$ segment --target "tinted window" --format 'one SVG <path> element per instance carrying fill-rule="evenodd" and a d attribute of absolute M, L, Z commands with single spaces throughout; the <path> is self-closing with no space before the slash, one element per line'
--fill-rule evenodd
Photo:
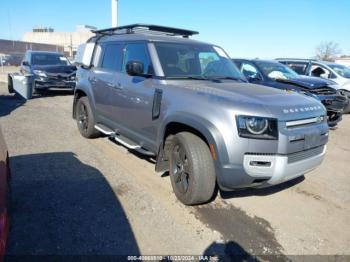
<path fill-rule="evenodd" d="M 252 64 L 243 62 L 241 66 L 241 72 L 243 73 L 245 77 L 250 78 L 254 78 L 258 77 L 258 71 Z"/>
<path fill-rule="evenodd" d="M 210 78 L 231 77 L 240 79 L 244 79 L 235 65 L 221 48 L 215 46 L 199 44 L 164 43 L 163 43 L 155 43 L 156 50 L 165 75 L 166 77 L 181 78 L 191 77 Z"/>
<path fill-rule="evenodd" d="M 124 60 L 123 70 L 125 73 L 126 69 L 125 68 L 127 63 L 130 61 L 138 61 L 143 63 L 144 65 L 144 74 L 153 74 L 153 70 L 152 67 L 145 44 L 141 43 L 139 44 L 128 44 L 125 49 Z"/>
<path fill-rule="evenodd" d="M 332 64 L 328 66 L 330 67 L 337 73 L 343 77 L 348 78 L 350 78 L 350 68 L 339 64 Z"/>
<path fill-rule="evenodd" d="M 288 66 L 292 69 L 299 74 L 304 75 L 306 74 L 306 71 L 308 64 L 302 63 L 287 63 L 287 67 Z"/>
<path fill-rule="evenodd" d="M 317 64 L 312 64 L 311 71 L 311 75 L 315 77 L 321 77 L 326 79 L 331 78 L 331 72 L 329 70 L 322 66 Z"/>
<path fill-rule="evenodd" d="M 107 44 L 102 46 L 103 52 L 103 59 L 101 65 L 102 68 L 114 71 L 121 71 L 122 57 L 122 46 L 119 44 Z"/>
<path fill-rule="evenodd" d="M 42 53 L 33 53 L 32 55 L 31 64 L 34 65 L 68 65 L 70 64 L 67 58 L 60 54 Z"/>
<path fill-rule="evenodd" d="M 298 74 L 291 69 L 285 65 L 277 62 L 271 62 L 257 61 L 256 63 L 261 70 L 265 75 L 271 79 L 289 79 L 301 77 Z"/>
<path fill-rule="evenodd" d="M 92 65 L 95 67 L 100 67 L 102 63 L 103 54 L 102 50 L 102 46 L 98 44 L 95 49 L 94 57 L 93 58 Z"/>

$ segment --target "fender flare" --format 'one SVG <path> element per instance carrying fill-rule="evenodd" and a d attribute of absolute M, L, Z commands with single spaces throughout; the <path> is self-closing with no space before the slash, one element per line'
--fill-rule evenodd
<path fill-rule="evenodd" d="M 95 104 L 92 98 L 92 96 L 88 90 L 89 89 L 80 88 L 76 87 L 78 88 L 75 88 L 74 93 L 73 103 L 72 110 L 72 118 L 75 119 L 76 119 L 76 104 L 78 100 L 78 94 L 79 92 L 83 92 L 86 96 L 88 99 L 94 115 L 94 117 L 96 117 L 95 108 Z"/>
<path fill-rule="evenodd" d="M 195 129 L 203 135 L 206 139 L 209 144 L 214 146 L 216 157 L 216 161 L 214 161 L 216 172 L 217 179 L 220 180 L 221 167 L 226 163 L 230 162 L 229 161 L 228 153 L 224 139 L 217 127 L 205 118 L 185 112 L 179 112 L 166 117 L 165 117 L 161 126 L 159 130 L 157 139 L 159 147 L 159 151 L 157 152 L 162 152 L 164 143 L 166 128 L 169 124 L 174 123 L 183 124 Z"/>

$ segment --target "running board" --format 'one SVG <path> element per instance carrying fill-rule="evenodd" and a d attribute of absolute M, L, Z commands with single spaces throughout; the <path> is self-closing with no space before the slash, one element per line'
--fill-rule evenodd
<path fill-rule="evenodd" d="M 117 134 L 116 132 L 105 126 L 101 124 L 99 124 L 94 126 L 95 129 L 108 136 L 112 139 L 116 141 L 118 143 L 122 145 L 130 150 L 133 150 L 143 155 L 150 156 L 155 156 L 155 154 L 142 148 L 141 146 L 134 143 L 134 142 L 127 138 Z"/>
<path fill-rule="evenodd" d="M 106 135 L 110 136 L 114 136 L 117 134 L 114 131 L 107 127 L 101 124 L 98 124 L 94 126 L 95 129 Z"/>
<path fill-rule="evenodd" d="M 133 145 L 129 142 L 125 141 L 126 139 L 123 140 L 120 136 L 116 135 L 112 137 L 113 139 L 122 145 L 128 148 L 128 149 L 135 150 L 141 149 L 141 146 L 137 145 Z"/>

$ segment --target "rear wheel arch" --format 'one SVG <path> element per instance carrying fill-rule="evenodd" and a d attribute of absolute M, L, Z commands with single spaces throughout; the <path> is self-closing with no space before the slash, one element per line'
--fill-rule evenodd
<path fill-rule="evenodd" d="M 13 80 L 12 75 L 9 74 L 8 77 L 8 92 L 11 94 L 15 93 L 13 85 Z"/>
<path fill-rule="evenodd" d="M 83 97 L 88 95 L 82 90 L 79 89 L 75 91 L 73 105 L 73 119 L 76 119 L 76 107 L 78 100 L 82 97 Z"/>

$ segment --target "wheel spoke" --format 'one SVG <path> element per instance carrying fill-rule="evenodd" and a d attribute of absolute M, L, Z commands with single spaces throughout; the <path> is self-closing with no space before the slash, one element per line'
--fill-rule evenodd
<path fill-rule="evenodd" d="M 88 128 L 88 117 L 86 107 L 84 104 L 81 104 L 79 108 L 79 123 L 82 129 L 82 130 L 86 131 Z"/>
<path fill-rule="evenodd" d="M 180 152 L 179 152 L 180 150 L 178 145 L 175 149 L 174 153 L 175 161 L 176 165 L 179 167 L 180 167 L 182 163 L 181 164 Z"/>
<path fill-rule="evenodd" d="M 176 186 L 179 192 L 183 193 L 183 194 L 187 192 L 189 185 L 189 181 L 188 183 L 190 171 L 185 149 L 180 145 L 178 144 L 173 148 L 172 155 L 173 160 L 172 164 L 173 178 Z"/>
<path fill-rule="evenodd" d="M 184 193 L 187 192 L 188 186 L 188 176 L 185 172 L 184 174 L 183 172 L 181 180 L 181 185 Z"/>
<path fill-rule="evenodd" d="M 183 169 L 184 173 L 188 174 L 188 176 L 191 172 L 189 164 L 187 160 L 186 161 L 183 166 Z"/>
<path fill-rule="evenodd" d="M 179 150 L 179 156 L 180 160 L 182 163 L 183 164 L 185 163 L 187 156 L 186 158 L 186 153 L 184 149 L 184 148 L 181 147 Z"/>
<path fill-rule="evenodd" d="M 177 169 L 175 173 L 174 171 L 174 179 L 175 183 L 177 183 L 181 182 L 182 176 L 181 178 L 181 174 Z"/>

